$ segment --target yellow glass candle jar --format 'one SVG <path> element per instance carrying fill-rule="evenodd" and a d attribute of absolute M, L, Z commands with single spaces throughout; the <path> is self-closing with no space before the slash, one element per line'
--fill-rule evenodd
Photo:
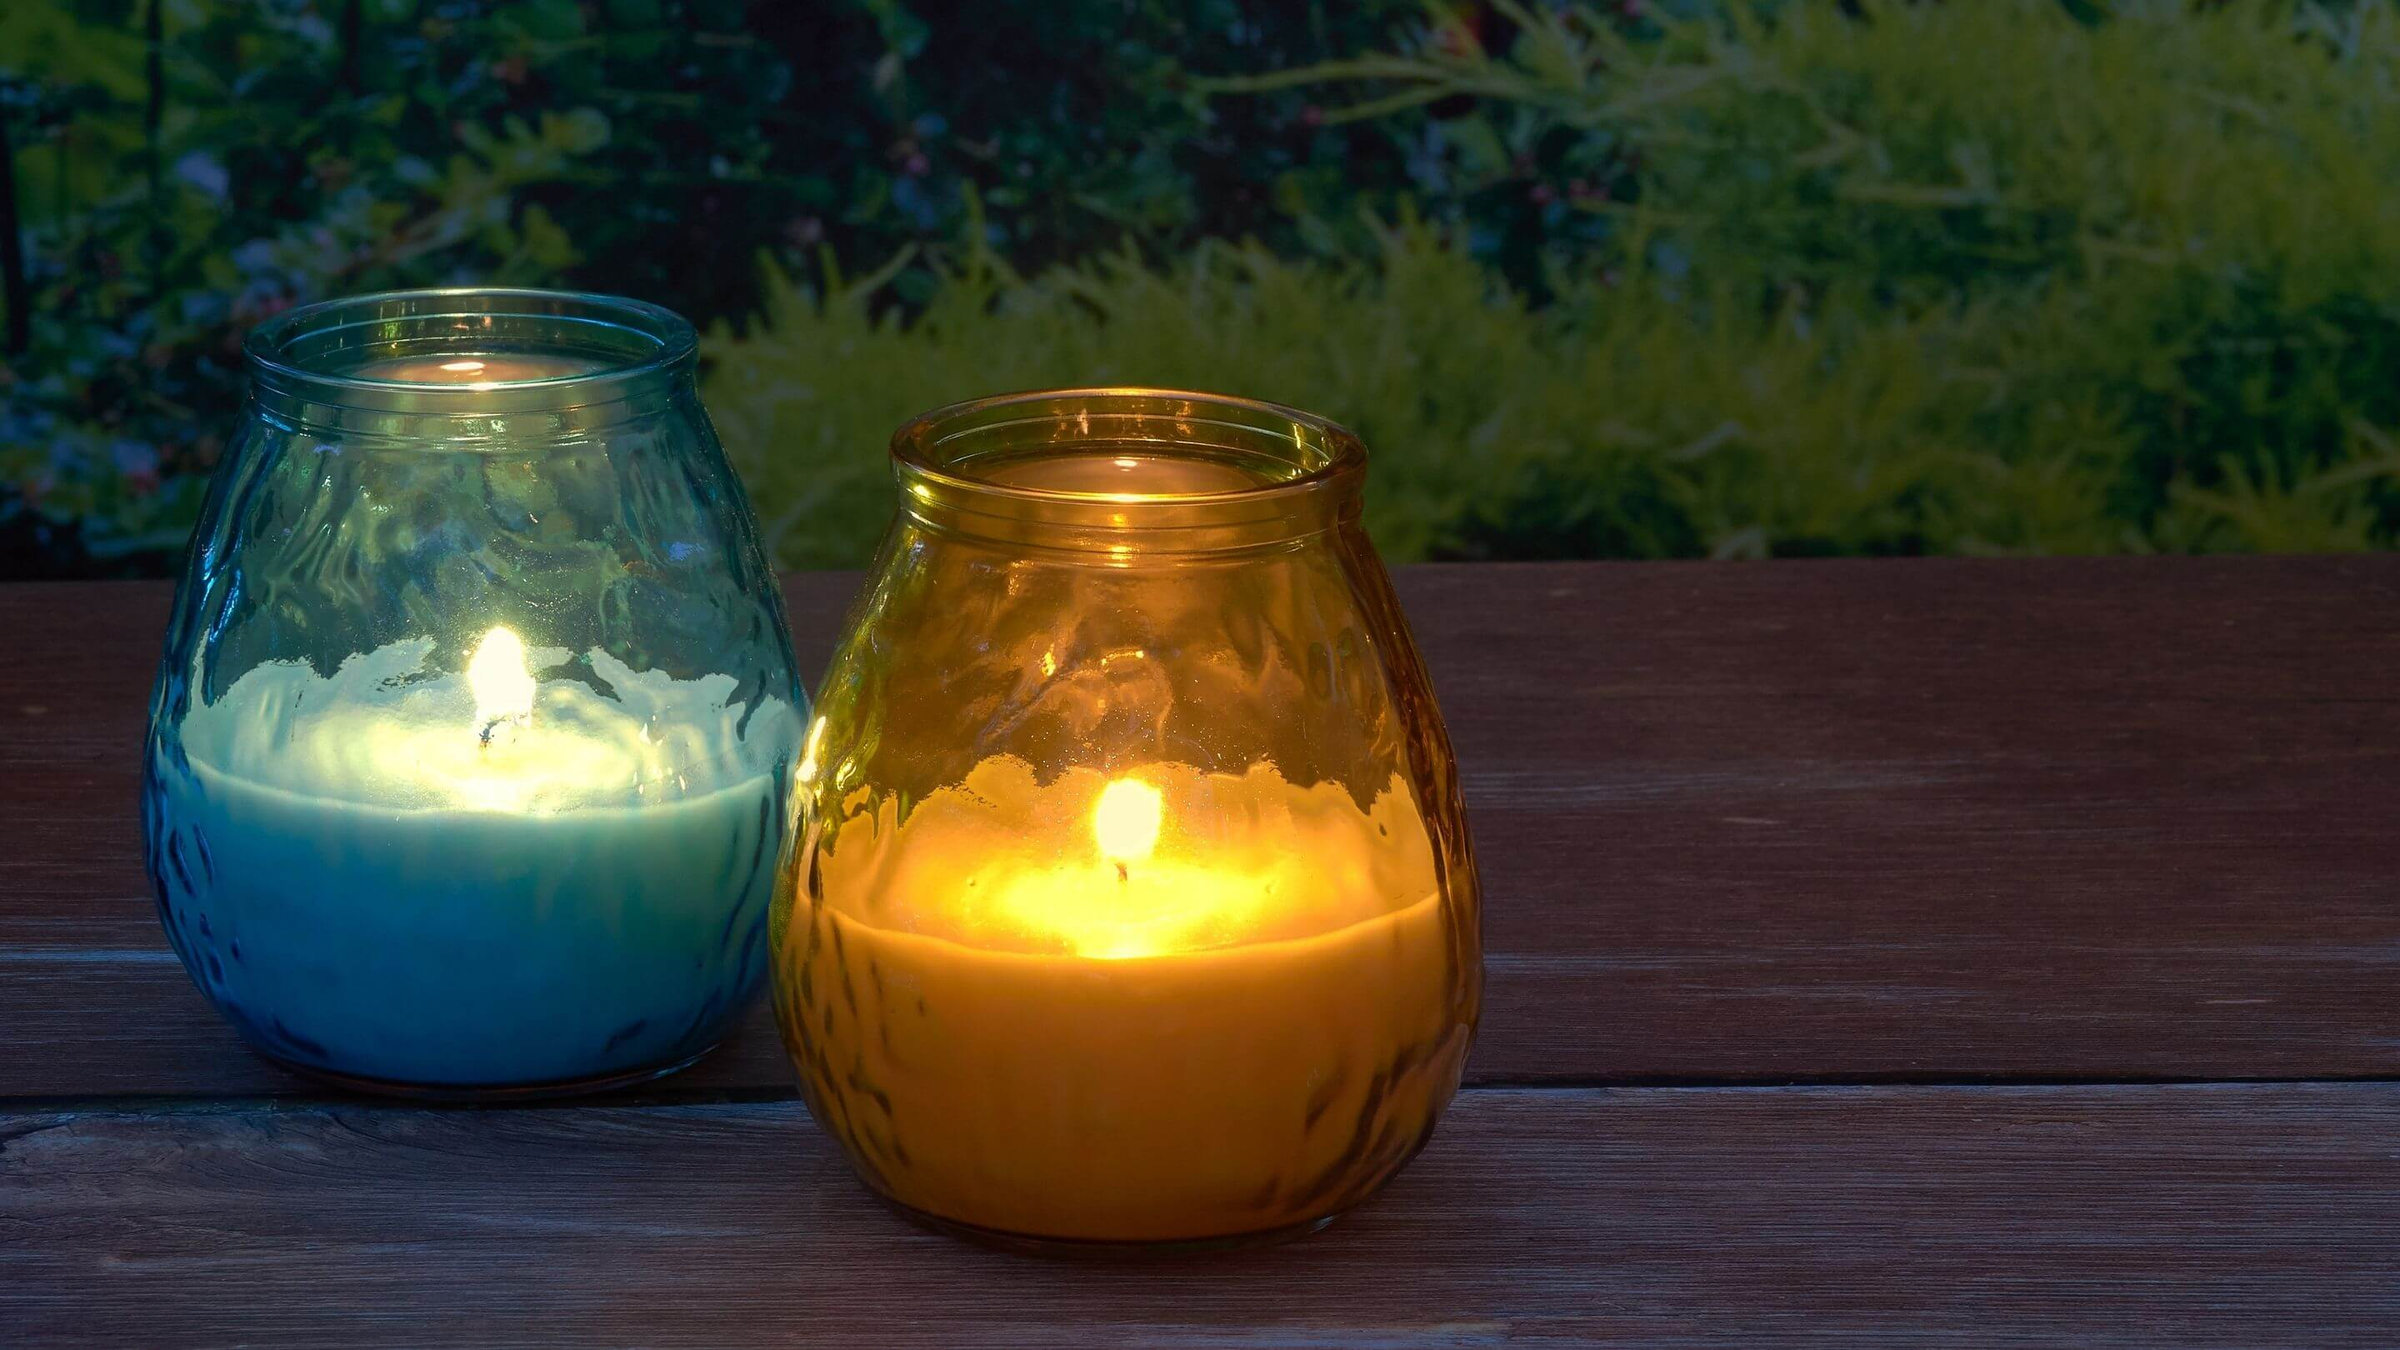
<path fill-rule="evenodd" d="M 1481 969 L 1477 884 L 1447 736 L 1388 579 L 1359 524 L 1365 448 L 1338 425 L 1289 409 L 1221 396 L 1100 389 L 1003 397 L 934 412 L 901 429 L 892 446 L 903 505 L 828 673 L 797 772 L 802 818 L 769 921 L 779 1018 L 812 1111 L 870 1186 L 916 1217 L 978 1237 L 1041 1244 L 1216 1244 L 1286 1236 L 1319 1226 L 1379 1189 L 1424 1144 L 1457 1084 L 1479 1009 Z"/>

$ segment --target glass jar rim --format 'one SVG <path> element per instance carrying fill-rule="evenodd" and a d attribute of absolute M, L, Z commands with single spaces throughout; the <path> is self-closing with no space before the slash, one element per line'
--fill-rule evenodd
<path fill-rule="evenodd" d="M 1139 553 L 1211 553 L 1286 545 L 1359 517 L 1367 456 L 1363 440 L 1333 420 L 1282 405 L 1233 395 L 1136 386 L 1027 391 L 960 402 L 919 415 L 895 431 L 890 448 L 904 512 L 924 526 L 1021 547 L 1102 554 L 1121 566 Z M 1097 458 L 1155 446 L 1181 457 L 1233 465 L 1254 481 L 1231 487 L 1151 491 L 1089 491 L 1001 479 L 985 468 L 1084 452 Z"/>
<path fill-rule="evenodd" d="M 899 427 L 891 439 L 891 455 L 902 478 L 1029 504 L 1205 505 L 1290 500 L 1354 485 L 1364 472 L 1368 455 L 1363 440 L 1345 426 L 1316 414 L 1268 401 L 1211 392 L 1142 386 L 1104 386 L 1016 392 L 957 402 L 921 414 Z M 1304 459 L 1293 461 L 1296 472 L 1228 489 L 1134 493 L 1081 491 L 1001 481 L 972 471 L 941 454 L 942 446 L 969 435 L 1043 426 L 1071 432 L 1046 442 L 1026 440 L 1024 446 L 1094 443 L 1121 447 L 1126 440 L 1152 441 L 1189 450 L 1226 445 L 1222 433 L 1229 429 L 1287 436 Z M 1118 430 L 1130 433 L 1148 423 L 1179 434 L 1110 436 L 1090 429 L 1094 415 L 1130 424 Z M 1215 437 L 1199 431 L 1202 426 L 1217 429 Z"/>
<path fill-rule="evenodd" d="M 647 404 L 697 361 L 697 335 L 688 321 L 666 308 L 627 297 L 595 293 L 500 287 L 459 287 L 367 293 L 298 306 L 254 326 L 244 342 L 254 395 L 262 405 L 301 423 L 339 422 L 349 413 L 397 414 L 417 418 L 484 418 L 515 413 L 601 412 L 632 401 Z M 356 373 L 355 367 L 382 356 L 432 356 L 503 345 L 511 355 L 577 357 L 590 368 L 537 378 L 441 383 L 384 378 Z"/>

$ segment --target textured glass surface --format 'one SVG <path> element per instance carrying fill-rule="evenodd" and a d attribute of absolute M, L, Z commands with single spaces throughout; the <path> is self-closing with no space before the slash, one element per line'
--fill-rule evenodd
<path fill-rule="evenodd" d="M 1365 452 L 1347 432 L 1301 413 L 1246 401 L 1152 391 L 1089 391 L 997 399 L 928 416 L 894 441 L 902 506 L 827 677 L 797 776 L 805 824 L 772 917 L 778 1016 L 812 1110 L 870 1185 L 917 1214 L 988 1235 L 1061 1242 L 1201 1243 L 1291 1232 L 1325 1220 L 1378 1189 L 1422 1146 L 1455 1088 L 1477 1014 L 1481 976 L 1476 880 L 1446 735 L 1386 575 L 1357 522 Z"/>
<path fill-rule="evenodd" d="M 257 1049 L 297 1067 L 378 1086 L 476 1090 L 587 1084 L 672 1069 L 711 1046 L 763 976 L 763 918 L 789 816 L 789 770 L 806 718 L 777 590 L 746 502 L 694 394 L 692 330 L 665 310 L 605 297 L 470 290 L 373 296 L 291 312 L 252 335 L 253 399 L 195 534 L 153 701 L 143 805 L 150 869 L 166 931 L 200 989 Z"/>

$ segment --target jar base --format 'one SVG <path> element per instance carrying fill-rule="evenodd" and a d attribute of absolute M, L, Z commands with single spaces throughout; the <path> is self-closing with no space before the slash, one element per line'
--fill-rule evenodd
<path fill-rule="evenodd" d="M 1276 1228 L 1214 1237 L 1156 1240 L 1095 1240 L 1052 1238 L 1006 1231 L 948 1219 L 897 1201 L 871 1185 L 867 1189 L 904 1219 L 931 1232 L 1014 1254 L 1061 1260 L 1105 1261 L 1133 1261 L 1262 1248 L 1292 1242 L 1321 1231 L 1342 1217 L 1343 1211 Z"/>
<path fill-rule="evenodd" d="M 358 1076 L 300 1063 L 252 1045 L 253 1052 L 289 1073 L 348 1092 L 432 1104 L 469 1105 L 504 1105 L 586 1096 L 662 1079 L 690 1067 L 713 1051 L 719 1043 L 713 1042 L 696 1052 L 664 1063 L 584 1078 L 525 1084 L 470 1085 L 417 1083 Z"/>

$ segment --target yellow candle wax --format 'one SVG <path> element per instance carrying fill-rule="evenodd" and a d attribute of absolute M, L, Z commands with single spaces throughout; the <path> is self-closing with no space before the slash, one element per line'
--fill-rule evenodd
<path fill-rule="evenodd" d="M 1004 1232 L 1089 1240 L 1171 1240 L 1274 1231 L 1337 1212 L 1372 1190 L 1422 1144 L 1457 1081 L 1470 1019 L 1427 833 L 1404 783 L 1395 779 L 1363 807 L 1339 784 L 1292 785 L 1265 764 L 1237 776 L 1159 764 L 1110 775 L 1075 768 L 1044 784 L 1022 760 L 998 756 L 901 816 L 890 800 L 831 825 L 808 841 L 801 903 L 778 942 L 780 1010 L 819 1120 L 844 1137 L 871 1181 L 901 1203 L 942 1218 Z"/>

